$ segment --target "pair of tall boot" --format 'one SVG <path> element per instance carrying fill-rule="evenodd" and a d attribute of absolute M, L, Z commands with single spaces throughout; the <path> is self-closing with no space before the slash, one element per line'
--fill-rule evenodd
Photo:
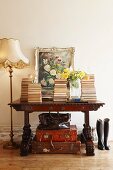
<path fill-rule="evenodd" d="M 109 131 L 109 120 L 110 119 L 106 118 L 104 120 L 104 142 L 103 139 L 103 127 L 102 120 L 101 119 L 97 120 L 96 127 L 98 139 L 98 149 L 103 150 L 105 149 L 108 150 L 110 149 L 107 143 Z"/>

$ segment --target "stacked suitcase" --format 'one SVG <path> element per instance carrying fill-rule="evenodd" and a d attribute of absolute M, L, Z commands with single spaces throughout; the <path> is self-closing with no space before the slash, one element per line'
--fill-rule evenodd
<path fill-rule="evenodd" d="M 81 144 L 80 141 L 77 140 L 77 130 L 76 126 L 72 125 L 70 125 L 70 116 L 72 116 L 68 113 L 66 114 L 56 113 L 43 113 L 39 115 L 39 119 L 40 123 L 37 128 L 36 131 L 36 133 L 34 141 L 32 143 L 32 153 L 80 153 L 80 148 Z"/>

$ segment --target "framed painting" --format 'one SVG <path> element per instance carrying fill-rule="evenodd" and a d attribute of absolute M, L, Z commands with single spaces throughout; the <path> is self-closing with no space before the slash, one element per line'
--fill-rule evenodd
<path fill-rule="evenodd" d="M 73 47 L 65 48 L 39 48 L 39 47 L 35 49 L 35 73 L 38 83 L 40 83 L 42 87 L 42 97 L 45 99 L 53 99 L 54 79 L 59 79 L 60 74 L 62 73 L 65 68 L 75 67 L 73 66 L 74 62 L 74 53 L 75 49 Z"/>

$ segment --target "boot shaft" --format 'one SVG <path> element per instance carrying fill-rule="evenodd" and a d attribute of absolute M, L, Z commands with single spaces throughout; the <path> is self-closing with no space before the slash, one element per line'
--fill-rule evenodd
<path fill-rule="evenodd" d="M 104 138 L 108 138 L 109 130 L 109 119 L 107 118 L 105 119 L 104 120 Z"/>
<path fill-rule="evenodd" d="M 102 120 L 100 119 L 98 119 L 96 123 L 96 127 L 98 140 L 98 149 L 103 150 L 104 148 L 103 142 L 102 139 L 103 133 L 103 129 Z"/>
<path fill-rule="evenodd" d="M 100 119 L 98 119 L 96 123 L 96 128 L 98 139 L 102 140 L 103 133 L 103 129 L 102 120 Z"/>
<path fill-rule="evenodd" d="M 109 147 L 107 143 L 108 139 L 109 129 L 109 120 L 111 120 L 107 118 L 105 119 L 104 120 L 104 145 L 106 150 L 109 150 Z"/>

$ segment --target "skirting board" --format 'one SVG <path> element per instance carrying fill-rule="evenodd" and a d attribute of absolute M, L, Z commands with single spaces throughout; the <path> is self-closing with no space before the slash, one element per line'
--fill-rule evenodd
<path fill-rule="evenodd" d="M 5 141 L 6 141 L 10 139 L 10 135 L 9 137 L 10 133 L 10 129 L 11 131 L 10 126 L 0 126 L 0 140 Z M 14 140 L 15 138 L 15 141 L 21 141 L 22 137 L 23 130 L 22 126 L 14 126 L 13 129 L 14 138 L 13 136 Z M 36 125 L 35 127 L 32 127 L 32 131 L 34 135 L 36 130 Z"/>
<path fill-rule="evenodd" d="M 9 140 L 10 136 L 9 138 L 10 132 L 10 126 L 0 126 L 0 140 L 5 141 Z M 13 131 L 14 137 L 12 137 L 16 140 L 14 141 L 21 141 L 22 137 L 23 130 L 22 126 L 13 126 Z M 96 130 L 95 129 L 92 135 L 93 135 L 93 141 L 96 142 L 97 140 Z M 32 126 L 31 128 L 34 135 L 35 135 L 36 131 L 36 126 Z M 78 134 L 81 134 L 82 130 L 82 127 L 78 127 Z"/>

